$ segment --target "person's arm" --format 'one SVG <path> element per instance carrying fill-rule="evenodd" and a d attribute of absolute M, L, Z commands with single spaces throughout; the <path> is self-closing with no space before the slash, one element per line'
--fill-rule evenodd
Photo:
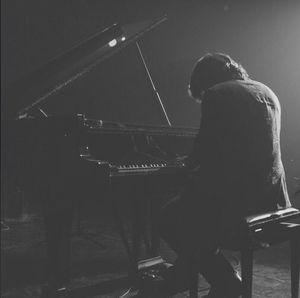
<path fill-rule="evenodd" d="M 195 170 L 203 164 L 203 161 L 211 162 L 209 160 L 213 155 L 215 159 L 216 157 L 218 148 L 218 134 L 221 132 L 216 129 L 218 124 L 221 119 L 218 119 L 218 115 L 220 110 L 219 101 L 216 92 L 208 90 L 205 95 L 203 99 L 202 106 L 202 111 L 200 127 L 199 132 L 196 138 L 191 152 L 188 156 L 184 161 L 187 169 L 191 170 Z"/>

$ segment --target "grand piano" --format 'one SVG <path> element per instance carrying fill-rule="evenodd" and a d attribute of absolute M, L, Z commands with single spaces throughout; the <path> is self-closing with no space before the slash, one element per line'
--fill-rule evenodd
<path fill-rule="evenodd" d="M 43 108 L 46 102 L 69 85 L 74 84 L 96 67 L 101 67 L 101 63 L 131 44 L 135 43 L 141 56 L 141 61 L 145 63 L 137 42 L 144 34 L 164 21 L 164 17 L 125 37 L 121 26 L 116 24 L 99 33 L 55 59 L 34 73 L 8 87 L 6 93 L 7 99 L 16 105 L 7 120 L 6 141 L 4 151 L 6 176 L 10 184 L 26 192 L 34 188 L 39 191 L 44 212 L 45 230 L 48 255 L 48 281 L 50 289 L 58 289 L 67 283 L 70 276 L 70 253 L 73 213 L 76 203 L 72 198 L 72 192 L 79 192 L 77 185 L 85 196 L 89 194 L 89 186 L 93 184 L 100 188 L 112 188 L 119 183 L 126 185 L 128 181 L 144 181 L 143 186 L 147 185 L 147 190 L 166 191 L 179 186 L 174 174 L 179 172 L 185 165 L 177 158 L 188 154 L 198 131 L 196 128 L 172 127 L 161 99 L 157 97 L 166 125 L 157 126 L 91 119 L 82 114 L 58 115 L 48 115 Z M 26 101 L 26 106 L 18 107 Z M 148 73 L 150 82 L 152 76 Z"/>

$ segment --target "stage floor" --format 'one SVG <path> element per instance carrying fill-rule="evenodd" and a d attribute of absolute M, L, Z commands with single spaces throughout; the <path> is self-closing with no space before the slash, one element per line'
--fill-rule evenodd
<path fill-rule="evenodd" d="M 128 259 L 124 248 L 111 217 L 103 215 L 99 216 L 87 214 L 81 220 L 82 235 L 75 233 L 72 239 L 72 265 L 71 269 L 72 275 L 69 297 L 88 298 L 121 297 L 128 288 L 126 280 L 128 264 Z M 43 222 L 40 215 L 31 215 L 18 219 L 8 219 L 4 222 L 9 226 L 8 230 L 1 231 L 1 298 L 36 298 L 40 297 L 41 289 L 46 280 L 46 252 L 43 229 Z M 288 245 L 283 244 L 255 253 L 254 274 L 254 298 L 286 298 L 290 297 L 289 249 Z M 167 261 L 172 262 L 175 257 L 166 244 L 162 243 L 161 254 Z M 239 255 L 231 252 L 224 252 L 235 267 L 239 267 Z M 200 275 L 199 297 L 207 293 L 209 286 Z M 178 294 L 174 297 L 179 298 L 188 296 L 187 292 Z M 135 290 L 128 296 L 133 298 L 136 294 Z M 91 239 L 85 239 L 87 235 L 91 235 Z"/>

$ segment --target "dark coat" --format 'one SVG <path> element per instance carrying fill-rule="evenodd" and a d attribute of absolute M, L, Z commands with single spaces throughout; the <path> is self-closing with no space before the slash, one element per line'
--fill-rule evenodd
<path fill-rule="evenodd" d="M 277 97 L 270 88 L 261 83 L 247 79 L 248 80 L 232 80 L 215 85 L 205 93 L 202 104 L 202 115 L 200 129 L 192 151 L 186 162 L 188 167 L 193 169 L 188 183 L 181 197 L 182 202 L 194 209 L 201 208 L 216 208 L 216 212 L 222 219 L 259 213 L 289 207 L 290 203 L 287 190 L 283 165 L 281 160 L 280 139 L 281 108 Z"/>

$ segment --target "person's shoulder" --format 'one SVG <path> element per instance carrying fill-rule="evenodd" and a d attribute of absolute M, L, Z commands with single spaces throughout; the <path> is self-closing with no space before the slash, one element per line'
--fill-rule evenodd
<path fill-rule="evenodd" d="M 261 82 L 249 79 L 245 79 L 247 80 L 244 80 L 244 84 L 251 87 L 252 85 L 253 87 L 254 88 L 259 89 L 265 91 L 266 93 L 270 93 L 274 94 L 274 93 L 270 87 L 269 87 L 265 84 Z"/>
<path fill-rule="evenodd" d="M 211 88 L 210 87 L 210 92 L 215 93 L 231 92 L 229 91 L 231 90 L 235 92 L 241 91 L 239 92 L 253 92 L 257 94 L 259 94 L 258 93 L 267 95 L 269 97 L 276 97 L 275 93 L 273 92 L 271 88 L 264 84 L 258 81 L 256 81 L 248 78 L 246 79 L 237 79 L 225 81 L 215 85 Z"/>
<path fill-rule="evenodd" d="M 259 82 L 251 79 L 231 79 L 233 80 L 228 80 L 217 84 L 211 87 L 210 90 L 213 91 L 217 91 L 225 89 L 236 88 L 246 88 L 253 87 L 268 88 L 267 86 L 262 83 Z"/>
<path fill-rule="evenodd" d="M 248 79 L 250 80 L 245 80 L 245 84 L 248 85 L 249 90 L 253 93 L 257 95 L 260 99 L 263 98 L 271 104 L 271 103 L 276 104 L 279 102 L 277 97 L 273 90 L 268 86 L 260 82 L 252 80 Z"/>
<path fill-rule="evenodd" d="M 216 84 L 207 90 L 207 94 L 213 96 L 223 95 L 227 93 L 235 90 L 247 88 L 244 80 L 229 80 L 227 81 L 226 81 Z"/>

